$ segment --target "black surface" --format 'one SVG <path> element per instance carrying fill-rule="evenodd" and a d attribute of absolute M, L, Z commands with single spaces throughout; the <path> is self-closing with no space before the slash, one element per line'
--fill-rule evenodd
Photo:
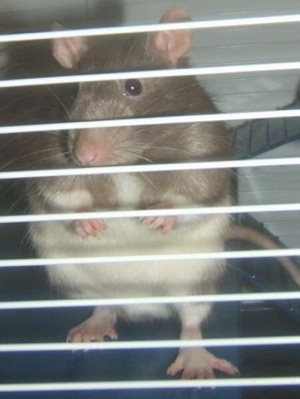
<path fill-rule="evenodd" d="M 289 336 L 298 336 L 300 332 L 300 300 L 287 300 L 285 301 L 264 301 L 243 303 L 240 310 L 240 337 L 248 337 Z M 300 345 L 278 345 L 276 346 L 246 346 L 240 348 L 241 374 L 244 378 L 279 377 L 287 377 L 292 376 L 296 377 L 300 375 Z M 276 258 L 259 258 L 255 259 L 246 259 L 233 263 L 240 271 L 241 286 L 244 291 L 251 292 L 266 292 L 298 290 L 298 286 L 284 270 Z M 264 387 L 243 388 L 242 399 L 292 399 L 300 398 L 300 385 L 292 387 L 280 387 L 282 386 L 263 388 Z M 241 222 L 266 234 L 277 242 L 279 246 L 283 246 L 278 239 L 268 232 L 263 225 L 248 215 L 239 218 Z M 236 241 L 229 244 L 235 249 L 248 250 L 255 249 L 261 249 L 249 243 Z M 293 261 L 299 261 L 296 257 Z"/>

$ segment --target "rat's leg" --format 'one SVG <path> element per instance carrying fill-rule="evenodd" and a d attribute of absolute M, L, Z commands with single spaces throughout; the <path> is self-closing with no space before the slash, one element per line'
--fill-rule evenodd
<path fill-rule="evenodd" d="M 140 219 L 142 223 L 147 224 L 148 224 L 151 229 L 160 229 L 161 235 L 165 235 L 175 228 L 177 223 L 177 216 L 172 216 L 174 215 L 168 216 L 169 215 L 161 216 L 154 216 L 156 215 L 152 216 L 143 217 Z M 149 209 L 169 209 L 173 207 L 169 202 L 160 202 L 148 208 Z"/>
<path fill-rule="evenodd" d="M 88 342 L 95 341 L 99 342 L 104 341 L 104 338 L 107 337 L 114 340 L 118 338 L 117 333 L 115 329 L 116 317 L 116 313 L 112 308 L 106 307 L 96 307 L 91 317 L 90 317 L 82 323 L 76 326 L 69 331 L 67 338 L 67 342 Z"/>
<path fill-rule="evenodd" d="M 180 348 L 177 356 L 174 362 L 167 368 L 167 374 L 173 376 L 180 372 L 182 373 L 180 378 L 185 379 L 195 378 L 200 379 L 209 379 L 214 378 L 214 370 L 219 370 L 226 374 L 233 375 L 238 374 L 238 369 L 229 362 L 223 359 L 218 358 L 202 347 L 192 347 L 190 348 Z M 181 334 L 180 338 L 192 340 L 195 339 L 202 339 L 202 335 L 200 327 L 201 323 L 206 317 L 210 310 L 210 305 L 204 304 L 189 304 L 185 306 L 181 306 L 178 309 L 180 315 L 182 326 Z"/>

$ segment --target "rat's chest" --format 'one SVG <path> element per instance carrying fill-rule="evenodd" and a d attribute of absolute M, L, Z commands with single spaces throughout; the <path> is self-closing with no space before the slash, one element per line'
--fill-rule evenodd
<path fill-rule="evenodd" d="M 49 206 L 54 209 L 61 209 L 67 211 L 89 211 L 120 209 L 139 209 L 143 197 L 147 196 L 147 189 L 139 177 L 134 174 L 123 173 L 112 175 L 108 180 L 104 180 L 96 178 L 91 180 L 84 181 L 83 179 L 73 181 L 71 184 L 66 185 L 57 183 L 54 190 L 51 186 L 51 189 L 44 195 L 44 199 Z"/>
<path fill-rule="evenodd" d="M 116 196 L 116 201 L 119 205 L 120 208 L 131 209 L 136 209 L 141 202 L 144 192 L 144 188 L 142 183 L 140 179 L 136 175 L 127 173 L 123 173 L 121 174 L 117 174 L 113 176 L 111 180 L 114 188 L 115 198 Z"/>

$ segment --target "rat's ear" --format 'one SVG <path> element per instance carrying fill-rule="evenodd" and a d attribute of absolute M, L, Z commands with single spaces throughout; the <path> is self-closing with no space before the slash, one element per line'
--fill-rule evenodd
<path fill-rule="evenodd" d="M 78 62 L 87 49 L 86 42 L 83 37 L 69 37 L 67 38 L 56 38 L 52 40 L 52 53 L 54 57 L 60 65 L 67 69 L 71 69 L 75 68 Z M 53 30 L 64 30 L 63 26 L 55 22 L 52 26 Z"/>
<path fill-rule="evenodd" d="M 164 31 L 156 32 L 152 34 L 152 42 L 155 50 L 163 54 L 167 59 L 171 67 L 176 67 L 179 59 L 184 56 L 190 47 L 192 35 L 190 30 L 171 30 L 169 31 Z M 170 23 L 190 21 L 191 19 L 190 15 L 184 10 L 178 7 L 174 7 L 167 9 L 160 20 L 160 23 Z"/>

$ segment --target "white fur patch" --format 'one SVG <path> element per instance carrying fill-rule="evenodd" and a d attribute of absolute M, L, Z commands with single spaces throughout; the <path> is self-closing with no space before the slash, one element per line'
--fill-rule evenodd
<path fill-rule="evenodd" d="M 88 190 L 83 189 L 74 190 L 65 192 L 58 192 L 53 196 L 51 197 L 50 201 L 54 206 L 70 209 L 91 208 L 93 204 L 93 200 L 92 196 Z"/>
<path fill-rule="evenodd" d="M 115 185 L 118 198 L 119 202 L 127 208 L 134 208 L 139 201 L 141 196 L 141 186 L 138 178 L 133 174 L 122 173 L 124 174 L 117 174 L 113 176 L 113 180 Z"/>

